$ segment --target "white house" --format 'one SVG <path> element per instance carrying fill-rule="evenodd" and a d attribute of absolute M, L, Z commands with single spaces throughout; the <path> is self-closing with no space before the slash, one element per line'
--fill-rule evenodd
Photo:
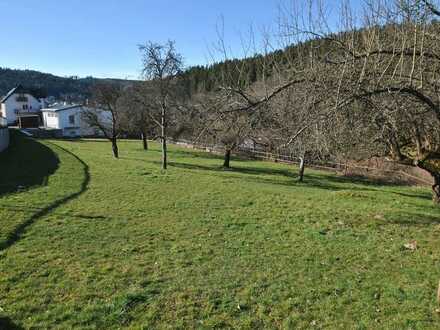
<path fill-rule="evenodd" d="M 101 136 L 102 132 L 95 128 L 90 127 L 83 118 L 82 114 L 86 109 L 84 106 L 76 104 L 72 105 L 62 104 L 56 104 L 49 108 L 45 108 L 41 110 L 43 117 L 43 121 L 45 129 L 56 129 L 61 131 L 63 137 L 97 136 Z"/>
<path fill-rule="evenodd" d="M 38 127 L 40 123 L 40 111 L 45 105 L 44 99 L 38 99 L 32 92 L 19 85 L 10 91 L 9 90 L 8 94 L 1 99 L 0 116 L 6 118 L 9 125 L 16 124 L 25 127 Z"/>

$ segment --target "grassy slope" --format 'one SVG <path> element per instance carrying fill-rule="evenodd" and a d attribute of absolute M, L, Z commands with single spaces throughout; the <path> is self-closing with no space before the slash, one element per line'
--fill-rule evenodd
<path fill-rule="evenodd" d="M 251 161 L 233 161 L 234 171 L 219 170 L 221 161 L 213 156 L 171 147 L 171 166 L 166 175 L 159 170 L 160 155 L 158 145 L 145 154 L 138 142 L 121 142 L 121 160 L 111 160 L 109 144 L 102 142 L 42 142 L 60 158 L 57 171 L 48 178 L 47 185 L 0 196 L 1 240 L 12 236 L 7 232 L 33 217 L 32 224 L 18 240 L 10 240 L 10 245 L 0 253 L 0 315 L 4 314 L 3 321 L 23 326 L 95 329 L 173 327 L 307 328 L 313 325 L 317 328 L 438 328 L 440 324 L 435 298 L 436 287 L 440 277 L 438 236 L 440 232 L 440 211 L 432 206 L 428 189 L 353 183 L 323 172 L 308 171 L 305 184 L 296 184 L 288 166 Z M 419 250 L 412 252 L 402 249 L 402 245 L 413 239 L 418 240 Z"/>

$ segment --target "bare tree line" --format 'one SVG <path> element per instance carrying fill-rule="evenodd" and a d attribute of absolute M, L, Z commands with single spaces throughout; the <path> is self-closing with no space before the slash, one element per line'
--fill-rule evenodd
<path fill-rule="evenodd" d="M 142 135 L 144 148 L 147 149 L 146 137 L 160 139 L 162 147 L 162 168 L 167 168 L 167 136 L 184 137 L 197 141 L 201 140 L 224 147 L 224 167 L 231 167 L 231 153 L 243 143 L 252 143 L 268 150 L 288 149 L 303 159 L 303 165 L 309 158 L 326 159 L 365 159 L 375 156 L 388 158 L 396 162 L 420 168 L 430 173 L 433 179 L 433 200 L 440 204 L 440 25 L 436 19 L 440 19 L 439 3 L 423 0 L 397 0 L 393 1 L 365 0 L 362 12 L 352 10 L 347 2 L 340 3 L 339 26 L 327 19 L 325 9 L 321 2 L 310 0 L 301 8 L 290 6 L 281 7 L 277 42 L 265 34 L 262 47 L 254 47 L 253 53 L 264 55 L 255 57 L 263 75 L 255 83 L 250 77 L 244 61 L 233 61 L 233 66 L 217 75 L 213 90 L 188 94 L 182 58 L 176 50 L 172 42 L 162 45 L 147 43 L 140 47 L 144 68 L 144 82 L 123 91 L 113 90 L 115 96 L 107 100 L 102 91 L 96 93 L 95 102 L 111 115 L 113 124 L 107 130 L 106 136 L 115 145 L 121 130 Z M 217 50 L 228 62 L 226 43 L 220 34 Z M 296 45 L 283 52 L 276 51 L 280 45 Z"/>

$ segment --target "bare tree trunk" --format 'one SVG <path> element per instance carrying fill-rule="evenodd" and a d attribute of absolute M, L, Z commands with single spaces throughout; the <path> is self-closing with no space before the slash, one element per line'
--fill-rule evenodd
<path fill-rule="evenodd" d="M 114 137 L 111 139 L 112 147 L 113 154 L 115 158 L 119 158 L 119 153 L 117 143 L 117 139 Z"/>
<path fill-rule="evenodd" d="M 434 185 L 432 186 L 433 194 L 433 201 L 436 205 L 440 205 L 440 173 L 436 173 L 438 174 L 433 175 L 434 179 Z"/>
<path fill-rule="evenodd" d="M 303 182 L 305 167 L 305 156 L 301 157 L 300 158 L 299 175 L 298 180 L 299 182 Z"/>
<path fill-rule="evenodd" d="M 167 169 L 167 143 L 166 136 L 164 135 L 162 137 L 162 169 L 165 170 Z M 165 129 L 166 128 L 162 128 L 162 134 L 164 134 Z"/>
<path fill-rule="evenodd" d="M 167 169 L 167 130 L 166 113 L 166 109 L 164 105 L 162 105 L 161 120 L 161 129 L 162 155 L 162 169 L 165 170 Z"/>
<path fill-rule="evenodd" d="M 143 144 L 143 148 L 144 150 L 148 150 L 148 144 L 146 135 L 144 131 L 141 134 L 141 136 Z"/>
<path fill-rule="evenodd" d="M 421 162 L 417 164 L 417 167 L 421 168 L 427 172 L 433 177 L 434 183 L 432 186 L 432 196 L 434 204 L 439 205 L 440 205 L 440 172 L 436 171 L 433 171 L 433 169 L 427 166 L 422 162 Z"/>
<path fill-rule="evenodd" d="M 230 168 L 230 161 L 231 153 L 231 149 L 227 148 L 229 149 L 226 149 L 224 157 L 224 162 L 223 167 L 228 168 Z"/>

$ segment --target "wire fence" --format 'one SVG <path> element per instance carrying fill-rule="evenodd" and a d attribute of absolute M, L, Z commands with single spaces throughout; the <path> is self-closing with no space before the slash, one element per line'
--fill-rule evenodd
<path fill-rule="evenodd" d="M 348 176 L 362 176 L 392 182 L 400 182 L 421 185 L 433 185 L 429 177 L 418 172 L 413 174 L 414 168 L 407 166 L 397 164 L 391 161 L 381 159 L 377 160 L 378 166 L 373 167 L 359 164 L 352 161 L 339 162 L 329 161 L 306 160 L 306 165 L 312 168 L 336 172 Z M 300 161 L 300 157 L 290 154 L 279 152 L 275 153 L 242 146 L 233 151 L 234 155 L 261 160 L 295 165 L 299 165 Z M 201 150 L 212 153 L 220 154 L 224 154 L 224 147 L 217 145 L 210 145 L 202 143 L 196 143 L 186 140 L 179 140 L 173 142 L 181 146 L 193 149 Z"/>

